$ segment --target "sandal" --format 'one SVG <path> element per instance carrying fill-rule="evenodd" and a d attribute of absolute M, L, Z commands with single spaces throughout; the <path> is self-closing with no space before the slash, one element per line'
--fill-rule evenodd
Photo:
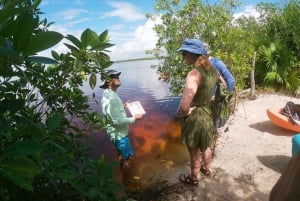
<path fill-rule="evenodd" d="M 200 169 L 201 174 L 207 177 L 209 177 L 211 174 L 210 170 L 205 168 L 202 166 Z"/>
<path fill-rule="evenodd" d="M 192 185 L 197 186 L 199 183 L 198 179 L 192 179 L 191 175 L 182 174 L 179 176 L 179 180 L 183 183 L 190 185 Z"/>

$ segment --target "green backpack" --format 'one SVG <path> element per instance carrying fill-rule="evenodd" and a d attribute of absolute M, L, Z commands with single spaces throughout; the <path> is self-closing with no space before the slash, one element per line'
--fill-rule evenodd
<path fill-rule="evenodd" d="M 230 103 L 232 96 L 233 98 L 233 93 L 228 91 L 222 87 L 220 83 L 218 83 L 216 87 L 216 91 L 214 99 L 212 102 L 211 107 L 213 115 L 213 119 L 215 123 L 217 119 L 226 119 L 229 117 L 231 109 L 230 107 Z M 216 127 L 220 127 L 223 125 L 219 125 Z"/>

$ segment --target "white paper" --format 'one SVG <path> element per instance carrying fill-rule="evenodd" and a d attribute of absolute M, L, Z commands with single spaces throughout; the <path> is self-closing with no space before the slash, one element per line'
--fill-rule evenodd
<path fill-rule="evenodd" d="M 133 101 L 135 102 L 131 102 L 127 104 L 128 109 L 133 117 L 135 115 L 138 114 L 144 114 L 146 113 L 140 102 L 141 101 Z"/>

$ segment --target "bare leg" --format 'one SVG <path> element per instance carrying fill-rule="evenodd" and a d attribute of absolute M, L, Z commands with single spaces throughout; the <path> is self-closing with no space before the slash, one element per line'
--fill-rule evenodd
<path fill-rule="evenodd" d="M 204 152 L 202 156 L 203 163 L 203 167 L 201 167 L 201 172 L 206 176 L 210 176 L 210 172 L 209 167 L 212 160 L 212 152 L 210 147 L 208 147 Z"/>
<path fill-rule="evenodd" d="M 123 181 L 124 185 L 126 185 L 130 183 L 131 172 L 134 160 L 134 158 L 133 157 L 129 157 L 129 159 L 128 160 L 124 160 L 122 165 L 121 168 L 122 173 L 123 177 Z"/>
<path fill-rule="evenodd" d="M 201 157 L 201 153 L 199 148 L 188 148 L 189 153 L 190 155 L 191 171 L 191 178 L 194 179 L 199 179 L 200 175 L 199 174 L 201 166 L 201 160 L 200 162 Z"/>
<path fill-rule="evenodd" d="M 201 157 L 203 157 L 204 167 L 207 169 L 209 169 L 209 166 L 212 160 L 212 152 L 210 147 L 208 147 L 204 152 L 203 156 Z"/>

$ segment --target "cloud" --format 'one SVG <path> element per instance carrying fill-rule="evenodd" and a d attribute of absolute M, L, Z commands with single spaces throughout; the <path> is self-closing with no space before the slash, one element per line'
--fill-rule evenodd
<path fill-rule="evenodd" d="M 145 19 L 145 15 L 139 12 L 138 11 L 136 7 L 129 3 L 123 2 L 109 2 L 110 5 L 116 9 L 112 11 L 104 13 L 101 18 L 115 17 L 119 17 L 124 20 L 127 21 L 134 21 L 138 20 Z"/>
<path fill-rule="evenodd" d="M 162 22 L 159 20 L 154 20 L 148 19 L 145 24 L 138 26 L 133 32 L 129 32 L 125 33 L 124 32 L 116 31 L 108 32 L 111 37 L 111 43 L 117 44 L 110 49 L 111 52 L 109 54 L 112 60 L 122 60 L 138 58 L 145 57 L 150 57 L 150 55 L 146 55 L 146 50 L 154 49 L 158 38 L 157 37 L 155 32 L 153 29 L 156 24 Z"/>
<path fill-rule="evenodd" d="M 258 18 L 259 16 L 259 14 L 256 9 L 254 5 L 251 5 L 243 7 L 241 11 L 237 13 L 236 12 L 233 16 L 235 20 L 236 19 L 242 17 L 242 16 L 247 17 L 251 17 Z"/>
<path fill-rule="evenodd" d="M 153 29 L 156 23 L 162 23 L 158 20 L 147 19 L 143 13 L 139 12 L 137 8 L 132 4 L 124 2 L 117 2 L 113 1 L 108 3 L 114 8 L 111 12 L 106 13 L 102 16 L 107 18 L 112 17 L 119 17 L 127 22 L 120 21 L 118 24 L 113 24 L 107 27 L 111 43 L 116 45 L 109 49 L 109 54 L 112 60 L 117 60 L 134 59 L 144 57 L 149 57 L 152 55 L 147 55 L 145 51 L 154 49 L 157 41 L 157 37 L 155 32 Z M 55 31 L 62 33 L 63 35 L 70 34 L 80 38 L 80 34 L 82 33 L 83 29 L 79 24 L 87 21 L 91 22 L 91 18 L 87 18 L 87 15 L 95 14 L 95 12 L 89 12 L 85 9 L 68 9 L 54 15 L 64 21 L 61 25 L 53 24 L 49 29 Z M 49 56 L 51 50 L 61 53 L 68 51 L 67 47 L 63 43 L 69 42 L 65 39 L 49 50 L 44 51 L 39 55 Z M 140 22 L 130 23 L 127 21 L 136 21 Z M 97 28 L 92 30 L 98 31 Z"/>
<path fill-rule="evenodd" d="M 84 1 L 82 0 L 73 0 L 74 2 L 74 4 L 79 5 L 84 5 Z"/>
<path fill-rule="evenodd" d="M 84 22 L 90 21 L 90 19 L 88 18 L 80 18 L 82 19 L 74 20 L 71 21 L 67 23 L 66 22 L 66 26 L 73 26 L 78 24 L 82 24 Z"/>
<path fill-rule="evenodd" d="M 57 14 L 58 16 L 59 17 L 64 20 L 71 20 L 77 17 L 83 13 L 87 13 L 87 11 L 83 9 L 70 9 L 68 10 L 64 10 L 64 11 Z"/>
<path fill-rule="evenodd" d="M 133 59 L 147 57 L 152 56 L 145 54 L 146 50 L 150 50 L 154 49 L 158 38 L 157 37 L 155 32 L 153 29 L 156 24 L 161 23 L 161 19 L 155 20 L 148 19 L 145 23 L 137 27 L 129 27 L 123 24 L 117 25 L 113 25 L 109 30 L 110 43 L 115 44 L 114 46 L 109 49 L 109 54 L 112 60 L 120 60 Z M 59 26 L 53 25 L 50 30 L 58 31 L 64 35 L 71 34 L 79 38 L 81 33 L 80 30 L 70 32 L 66 26 Z M 56 51 L 60 53 L 65 52 L 69 49 L 62 43 L 68 42 L 65 39 L 57 45 L 51 49 Z M 45 56 L 50 56 L 50 50 L 46 50 L 38 55 Z"/>
<path fill-rule="evenodd" d="M 110 29 L 115 31 L 119 31 L 125 28 L 127 26 L 124 24 L 117 24 L 119 25 L 114 25 L 110 27 Z"/>

